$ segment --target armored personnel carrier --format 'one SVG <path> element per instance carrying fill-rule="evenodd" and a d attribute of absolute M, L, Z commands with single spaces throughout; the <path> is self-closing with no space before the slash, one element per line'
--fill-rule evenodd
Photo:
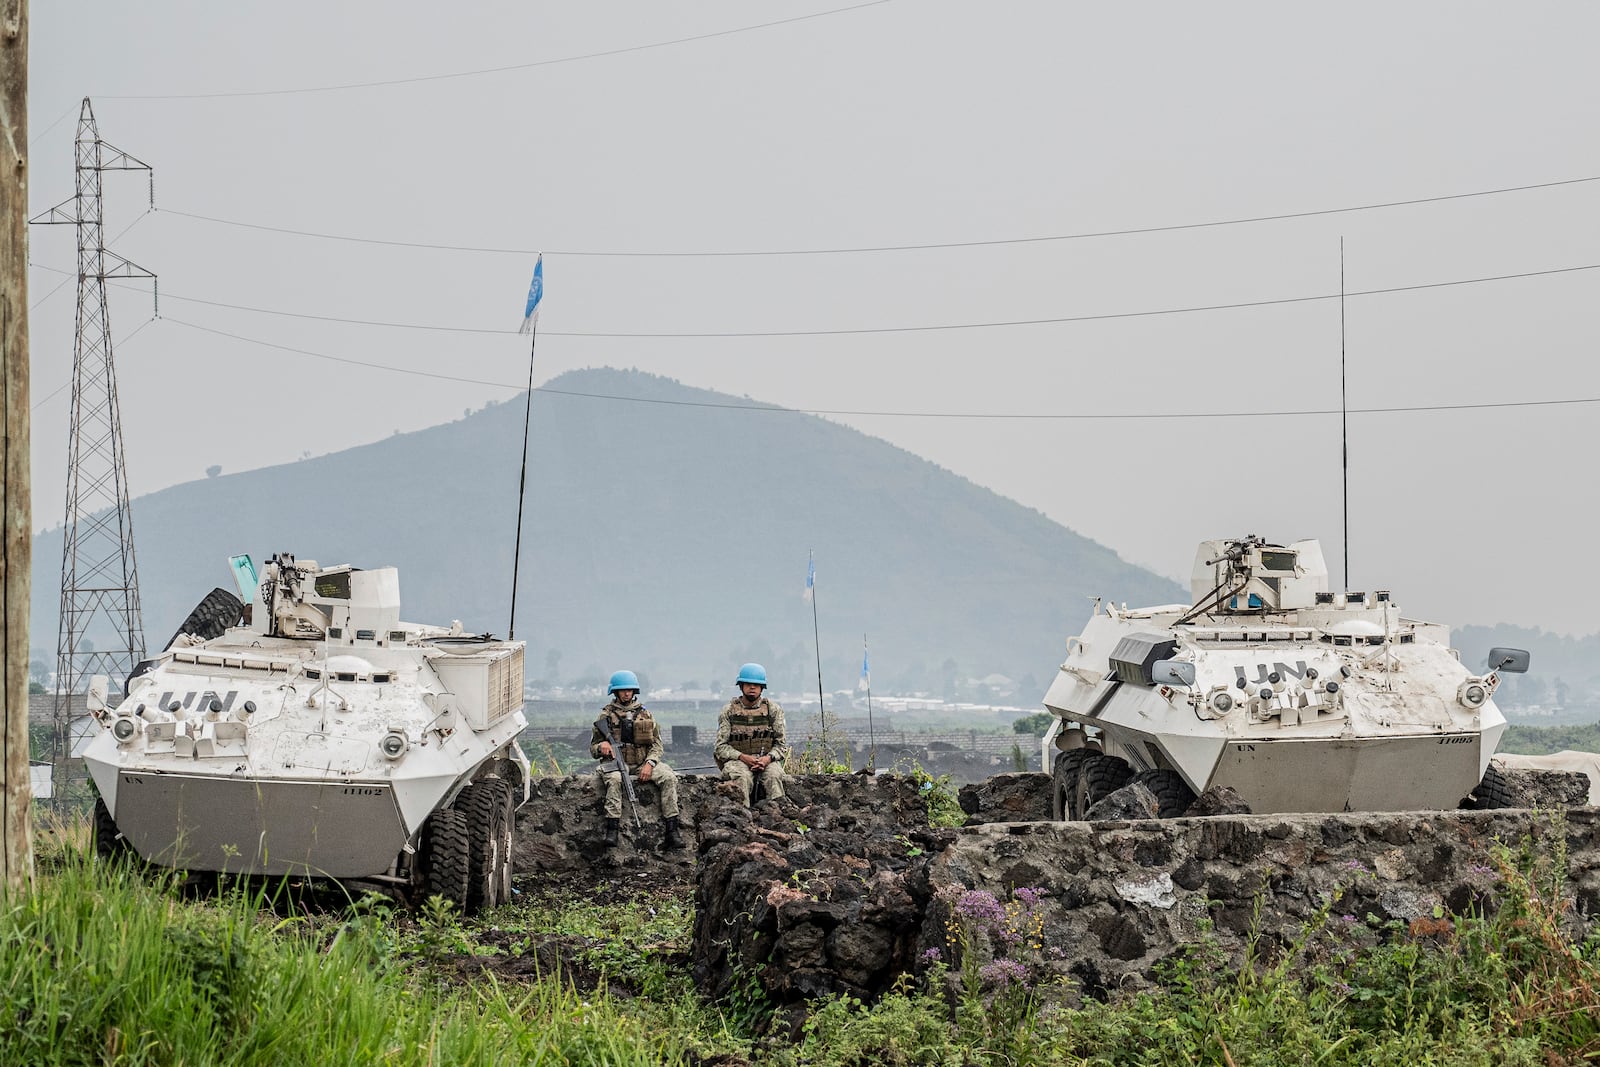
<path fill-rule="evenodd" d="M 401 621 L 397 570 L 330 566 L 278 554 L 257 573 L 248 556 L 232 560 L 242 599 L 220 588 L 205 598 L 165 651 L 133 671 L 120 704 L 108 705 L 104 677 L 92 680 L 88 707 L 103 728 L 83 752 L 99 794 L 95 818 L 96 846 L 104 854 L 130 849 L 147 861 L 184 870 L 298 876 L 382 885 L 410 899 L 438 894 L 469 911 L 501 903 L 510 893 L 515 808 L 528 799 L 528 764 L 515 739 L 522 728 L 524 643 Z"/>
<path fill-rule="evenodd" d="M 1081 819 L 1093 804 L 1133 780 L 1141 781 L 1156 796 L 1162 817 L 1183 814 L 1198 793 L 1217 785 L 1232 786 L 1255 813 L 1454 809 L 1470 796 L 1479 807 L 1502 806 L 1506 785 L 1489 761 L 1507 724 L 1492 700 L 1502 672 L 1525 672 L 1530 657 L 1522 650 L 1495 648 L 1483 670 L 1468 669 L 1450 647 L 1447 627 L 1406 618 L 1387 590 L 1331 592 L 1321 546 L 1314 539 L 1279 545 L 1250 537 L 1201 543 L 1192 573 L 1193 604 L 1132 609 L 1099 603 L 1082 634 L 1069 640 L 1066 658 L 1043 701 L 1058 718 L 1044 740 L 1045 765 L 1052 768 L 1052 811 L 1057 819 Z"/>

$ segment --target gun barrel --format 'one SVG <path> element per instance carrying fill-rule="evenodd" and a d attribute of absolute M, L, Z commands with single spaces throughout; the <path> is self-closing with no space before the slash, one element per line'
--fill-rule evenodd
<path fill-rule="evenodd" d="M 622 756 L 620 748 L 613 735 L 609 721 L 605 716 L 601 716 L 594 725 L 606 742 L 611 745 L 613 761 L 620 774 L 621 781 L 636 828 L 642 828 L 642 821 L 638 809 L 638 802 L 630 771 Z"/>

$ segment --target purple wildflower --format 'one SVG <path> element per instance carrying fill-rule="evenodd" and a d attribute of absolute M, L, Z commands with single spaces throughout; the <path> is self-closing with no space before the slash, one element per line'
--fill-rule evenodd
<path fill-rule="evenodd" d="M 1026 977 L 1026 969 L 1020 962 L 1008 959 L 997 959 L 979 969 L 979 976 L 984 982 L 1004 988 L 1013 983 L 1021 983 Z"/>
<path fill-rule="evenodd" d="M 1003 907 L 991 893 L 981 890 L 971 890 L 962 894 L 956 904 L 955 910 L 960 917 L 976 922 L 990 923 L 997 925 L 1004 922 L 1005 914 Z"/>
<path fill-rule="evenodd" d="M 920 960 L 925 964 L 931 964 L 939 961 L 943 955 L 939 948 L 935 947 L 924 950 L 920 955 Z"/>
<path fill-rule="evenodd" d="M 1351 859 L 1345 865 L 1348 869 L 1366 873 L 1367 869 L 1363 863 L 1359 860 Z"/>
<path fill-rule="evenodd" d="M 1044 895 L 1044 890 L 1036 887 L 1017 887 L 1014 891 L 1015 898 L 1027 907 L 1032 907 L 1038 904 Z"/>
<path fill-rule="evenodd" d="M 1471 864 L 1468 869 L 1471 873 L 1478 874 L 1485 874 L 1492 873 L 1492 868 L 1486 865 L 1478 864 Z"/>

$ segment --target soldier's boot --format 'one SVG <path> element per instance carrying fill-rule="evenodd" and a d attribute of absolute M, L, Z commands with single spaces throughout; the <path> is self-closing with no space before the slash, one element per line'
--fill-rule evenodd
<path fill-rule="evenodd" d="M 669 816 L 665 821 L 665 828 L 664 847 L 669 850 L 680 850 L 685 848 L 685 842 L 681 834 L 679 815 Z"/>
<path fill-rule="evenodd" d="M 620 825 L 620 818 L 614 818 L 608 817 L 606 820 L 606 827 L 604 843 L 607 848 L 615 847 L 619 843 Z"/>

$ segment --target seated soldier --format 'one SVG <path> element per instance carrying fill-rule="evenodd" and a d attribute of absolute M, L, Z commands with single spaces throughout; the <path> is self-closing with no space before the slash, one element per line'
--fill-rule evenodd
<path fill-rule="evenodd" d="M 621 670 L 611 676 L 609 687 L 610 701 L 600 712 L 619 748 L 622 761 L 640 782 L 653 782 L 657 785 L 665 827 L 664 847 L 671 850 L 685 847 L 681 832 L 676 774 L 662 759 L 663 747 L 655 721 L 647 709 L 638 701 L 639 682 L 633 671 Z M 603 790 L 606 821 L 605 844 L 609 848 L 618 844 L 622 811 L 622 772 L 616 765 L 617 753 L 606 739 L 597 720 L 591 736 L 591 755 L 600 762 L 595 770 Z"/>
<path fill-rule="evenodd" d="M 737 682 L 742 696 L 731 701 L 721 712 L 714 756 L 725 778 L 737 782 L 745 805 L 750 804 L 754 784 L 758 779 L 766 799 L 777 800 L 784 796 L 784 763 L 789 751 L 786 743 L 784 714 L 780 706 L 763 695 L 768 682 L 763 665 L 748 662 L 740 668 Z"/>

